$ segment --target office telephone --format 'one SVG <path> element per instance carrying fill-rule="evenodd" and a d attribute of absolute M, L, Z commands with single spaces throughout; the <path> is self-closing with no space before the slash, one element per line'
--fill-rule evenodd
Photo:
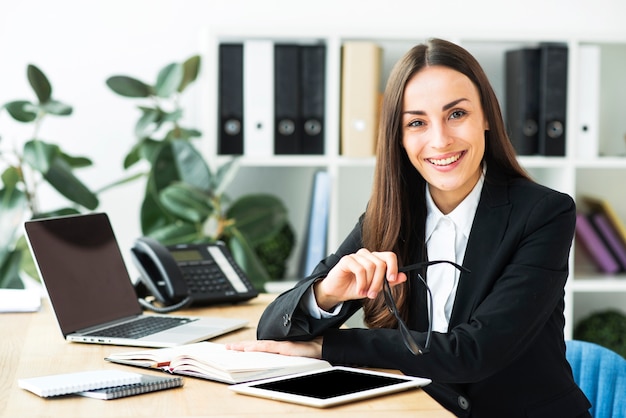
<path fill-rule="evenodd" d="M 159 312 L 170 312 L 193 304 L 200 305 L 245 301 L 257 296 L 258 292 L 235 261 L 223 241 L 212 244 L 182 244 L 165 247 L 154 239 L 149 237 L 139 237 L 131 249 L 131 257 L 140 274 L 136 288 L 140 303 L 146 308 Z M 150 295 L 164 307 L 158 307 L 144 297 Z"/>

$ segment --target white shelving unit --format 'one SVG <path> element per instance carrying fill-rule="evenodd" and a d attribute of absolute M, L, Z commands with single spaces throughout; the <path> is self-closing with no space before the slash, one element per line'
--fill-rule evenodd
<path fill-rule="evenodd" d="M 506 50 L 535 45 L 541 42 L 559 42 L 568 44 L 569 54 L 566 156 L 559 157 L 519 156 L 521 163 L 537 181 L 576 198 L 583 194 L 597 195 L 609 200 L 620 217 L 626 221 L 626 194 L 622 183 L 626 173 L 626 118 L 622 116 L 623 100 L 626 95 L 626 84 L 623 80 L 623 70 L 626 63 L 626 37 L 617 39 L 556 38 L 552 35 L 542 37 L 540 33 L 500 39 L 455 33 L 446 38 L 462 45 L 475 55 L 487 73 L 503 108 L 505 89 L 504 54 Z M 266 158 L 241 157 L 242 168 L 230 191 L 232 195 L 257 191 L 275 193 L 287 203 L 291 221 L 299 239 L 304 233 L 312 178 L 315 170 L 324 169 L 329 171 L 333 183 L 329 224 L 328 250 L 332 252 L 352 228 L 365 207 L 369 195 L 375 161 L 374 157 L 361 159 L 345 158 L 339 154 L 341 44 L 348 40 L 373 40 L 383 47 L 383 76 L 381 90 L 393 64 L 412 46 L 424 40 L 425 36 L 411 28 L 406 30 L 407 35 L 369 32 L 360 33 L 306 33 L 255 32 L 250 34 L 241 28 L 218 30 L 214 29 L 201 34 L 204 57 L 204 91 L 202 104 L 207 142 L 205 151 L 211 163 L 218 166 L 225 157 L 217 157 L 217 95 L 217 47 L 219 42 L 255 38 L 279 40 L 321 40 L 327 47 L 325 130 L 325 154 L 321 156 L 277 156 Z M 571 337 L 575 322 L 591 312 L 613 307 L 626 312 L 626 275 L 606 276 L 599 273 L 578 270 L 579 253 L 573 245 L 571 261 L 571 273 L 566 290 L 566 337 Z M 579 94 L 576 90 L 578 71 L 576 66 L 580 45 L 597 45 L 601 47 L 600 137 L 597 155 L 577 157 L 576 151 L 579 125 L 576 102 Z M 289 267 L 293 275 L 302 249 L 299 240 Z"/>

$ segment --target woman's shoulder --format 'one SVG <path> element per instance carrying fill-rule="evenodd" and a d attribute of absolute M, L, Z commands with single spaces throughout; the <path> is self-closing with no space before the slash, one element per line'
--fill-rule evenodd
<path fill-rule="evenodd" d="M 543 184 L 537 182 L 532 179 L 520 176 L 507 176 L 495 170 L 487 173 L 485 184 L 486 189 L 483 194 L 492 205 L 513 204 L 517 207 L 526 207 L 540 204 L 540 203 L 558 206 L 575 210 L 575 206 L 574 199 L 568 194 L 549 187 Z"/>
<path fill-rule="evenodd" d="M 510 180 L 508 184 L 509 191 L 508 196 L 511 201 L 522 201 L 532 205 L 537 204 L 542 201 L 555 205 L 575 208 L 574 200 L 570 195 L 529 179 L 523 178 L 516 178 Z"/>
<path fill-rule="evenodd" d="M 522 191 L 539 195 L 553 194 L 566 196 L 567 197 L 571 197 L 565 193 L 533 180 L 527 178 L 519 177 L 517 178 L 513 178 L 508 181 L 508 184 L 511 189 L 515 191 Z"/>

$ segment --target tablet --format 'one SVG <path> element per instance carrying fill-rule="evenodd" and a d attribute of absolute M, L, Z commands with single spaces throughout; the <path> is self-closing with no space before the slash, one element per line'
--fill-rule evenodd
<path fill-rule="evenodd" d="M 231 390 L 241 394 L 266 398 L 287 402 L 322 408 L 411 389 L 427 385 L 431 382 L 429 379 L 377 371 L 339 366 L 273 378 L 243 383 L 229 386 Z"/>

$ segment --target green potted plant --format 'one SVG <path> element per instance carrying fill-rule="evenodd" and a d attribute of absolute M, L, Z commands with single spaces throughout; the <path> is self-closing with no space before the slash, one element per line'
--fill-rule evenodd
<path fill-rule="evenodd" d="M 281 234 L 287 237 L 291 233 L 284 204 L 275 196 L 268 194 L 251 194 L 232 201 L 226 192 L 231 181 L 237 173 L 238 159 L 232 159 L 213 171 L 191 141 L 202 136 L 198 130 L 181 126 L 183 111 L 180 102 L 181 94 L 197 79 L 201 58 L 195 55 L 180 63 L 176 62 L 167 65 L 160 70 L 154 83 L 150 84 L 128 75 L 115 75 L 108 78 L 105 82 L 112 91 L 124 97 L 141 101 L 138 107 L 140 112 L 134 131 L 137 140 L 124 160 L 124 168 L 128 169 L 141 161 L 147 162 L 149 167 L 145 174 L 147 178 L 140 216 L 142 233 L 156 239 L 163 244 L 193 243 L 225 241 L 234 257 L 256 287 L 262 290 L 264 283 L 271 278 L 256 249 L 265 242 L 272 240 Z M 136 179 L 136 174 L 127 180 Z"/>
<path fill-rule="evenodd" d="M 72 156 L 66 153 L 57 145 L 43 140 L 39 135 L 43 121 L 49 116 L 63 117 L 71 115 L 73 110 L 71 106 L 53 98 L 51 85 L 45 74 L 34 65 L 27 65 L 27 78 L 36 96 L 36 100 L 16 100 L 5 103 L 0 107 L 0 111 L 5 110 L 12 119 L 20 123 L 29 124 L 33 129 L 32 136 L 21 145 L 8 143 L 8 139 L 0 137 L 0 163 L 2 167 L 0 197 L 0 287 L 9 288 L 23 288 L 23 283 L 20 276 L 22 271 L 34 278 L 38 276 L 22 233 L 22 223 L 29 218 L 37 218 L 78 213 L 86 209 L 93 210 L 99 205 L 98 197 L 74 175 L 74 170 L 92 165 L 91 159 L 81 156 Z M 69 201 L 69 205 L 46 211 L 42 210 L 38 197 L 38 190 L 45 182 Z"/>
<path fill-rule="evenodd" d="M 592 342 L 613 350 L 626 358 L 626 315 L 620 311 L 612 309 L 605 310 L 594 312 L 580 320 L 575 326 L 573 333 L 574 339 Z"/>

